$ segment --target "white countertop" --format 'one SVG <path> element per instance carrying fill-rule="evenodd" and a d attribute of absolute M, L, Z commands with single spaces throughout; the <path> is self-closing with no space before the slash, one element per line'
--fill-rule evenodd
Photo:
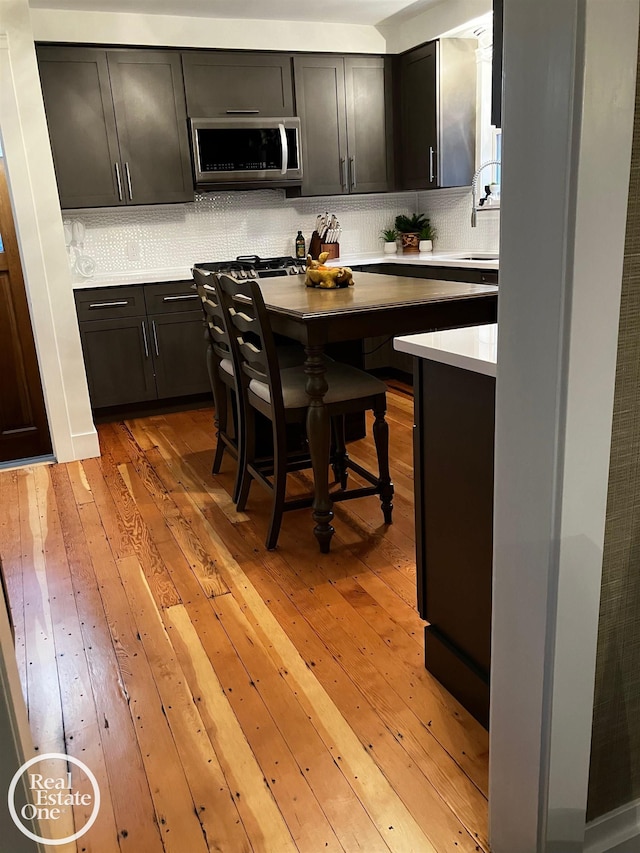
<path fill-rule="evenodd" d="M 123 285 L 130 285 L 163 282 L 192 281 L 191 267 L 182 267 L 173 269 L 115 273 L 106 275 L 97 274 L 89 278 L 78 279 L 74 276 L 73 283 L 74 290 L 96 287 L 103 287 Z"/>
<path fill-rule="evenodd" d="M 339 258 L 326 262 L 330 266 L 355 266 L 374 263 L 392 263 L 404 265 L 433 265 L 463 268 L 498 269 L 498 260 L 494 257 L 484 257 L 491 253 L 464 251 L 447 253 L 441 252 L 410 254 L 393 254 L 373 253 L 347 254 Z M 89 278 L 80 278 L 76 275 L 73 281 L 73 290 L 89 288 L 177 281 L 188 281 L 192 279 L 190 266 L 163 270 L 133 271 L 109 274 L 97 274 Z M 472 261 L 464 258 L 472 255 L 478 259 Z"/>
<path fill-rule="evenodd" d="M 469 370 L 491 376 L 496 376 L 498 331 L 497 324 L 483 324 L 483 325 L 403 336 L 394 339 L 394 349 L 422 358 Z"/>
<path fill-rule="evenodd" d="M 356 266 L 374 263 L 390 263 L 406 265 L 444 266 L 462 268 L 499 269 L 499 262 L 495 253 L 464 251 L 455 252 L 434 252 L 407 254 L 359 253 L 361 254 L 347 253 L 336 259 L 327 260 L 327 266 Z M 469 260 L 471 256 L 475 260 Z"/>

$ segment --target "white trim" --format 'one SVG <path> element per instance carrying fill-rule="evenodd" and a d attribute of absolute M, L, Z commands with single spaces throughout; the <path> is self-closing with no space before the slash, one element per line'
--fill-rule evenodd
<path fill-rule="evenodd" d="M 83 436 L 80 442 L 83 457 L 100 455 L 97 434 L 93 441 L 85 437 L 94 431 L 81 346 L 49 140 L 40 86 L 27 0 L 3 0 L 2 32 L 0 36 L 0 107 L 2 142 L 25 283 L 54 454 L 60 463 L 77 459 L 73 435 Z"/>
<path fill-rule="evenodd" d="M 95 427 L 88 432 L 72 435 L 73 451 L 73 460 L 79 460 L 94 457 L 100 455 L 99 447 L 99 443 L 97 431 Z M 96 445 L 99 451 L 96 454 Z"/>
<path fill-rule="evenodd" d="M 593 703 L 593 692 L 623 255 L 637 64 L 638 0 L 505 0 L 504 76 L 504 135 L 501 238 L 497 398 L 490 769 L 490 837 L 493 853 L 581 853 L 584 842 Z"/>
<path fill-rule="evenodd" d="M 586 828 L 584 853 L 636 853 L 640 848 L 640 798 L 608 813 L 589 823 Z"/>

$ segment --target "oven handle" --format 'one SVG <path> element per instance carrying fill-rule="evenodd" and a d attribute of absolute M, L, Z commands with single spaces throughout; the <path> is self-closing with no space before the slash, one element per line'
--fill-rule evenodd
<path fill-rule="evenodd" d="M 281 173 L 283 176 L 286 175 L 288 164 L 288 143 L 285 126 L 282 122 L 277 126 L 279 126 L 281 140 L 282 154 L 282 164 Z"/>

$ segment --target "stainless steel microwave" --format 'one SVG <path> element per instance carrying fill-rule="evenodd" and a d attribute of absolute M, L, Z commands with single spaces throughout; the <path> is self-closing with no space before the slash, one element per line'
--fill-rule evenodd
<path fill-rule="evenodd" d="M 295 117 L 287 118 L 265 118 L 253 117 L 197 118 L 190 119 L 195 181 L 197 186 L 237 184 L 241 186 L 292 186 L 301 183 L 303 174 L 301 148 L 300 119 Z"/>

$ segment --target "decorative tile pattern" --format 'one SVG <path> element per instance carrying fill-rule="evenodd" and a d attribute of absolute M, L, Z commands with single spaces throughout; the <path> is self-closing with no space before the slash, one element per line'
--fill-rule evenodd
<path fill-rule="evenodd" d="M 141 273 L 189 267 L 195 262 L 231 259 L 243 254 L 257 254 L 263 257 L 294 254 L 294 243 L 298 228 L 309 241 L 317 213 L 335 213 L 343 229 L 340 244 L 343 255 L 377 251 L 381 249 L 380 231 L 393 225 L 397 214 L 425 211 L 439 232 L 435 247 L 439 251 L 497 251 L 499 240 L 499 211 L 479 213 L 477 229 L 470 228 L 471 198 L 468 188 L 413 193 L 376 194 L 286 199 L 282 190 L 265 190 L 199 194 L 193 203 L 68 211 L 65 218 L 81 219 L 85 226 L 84 252 L 96 261 L 96 276 L 127 273 Z"/>

